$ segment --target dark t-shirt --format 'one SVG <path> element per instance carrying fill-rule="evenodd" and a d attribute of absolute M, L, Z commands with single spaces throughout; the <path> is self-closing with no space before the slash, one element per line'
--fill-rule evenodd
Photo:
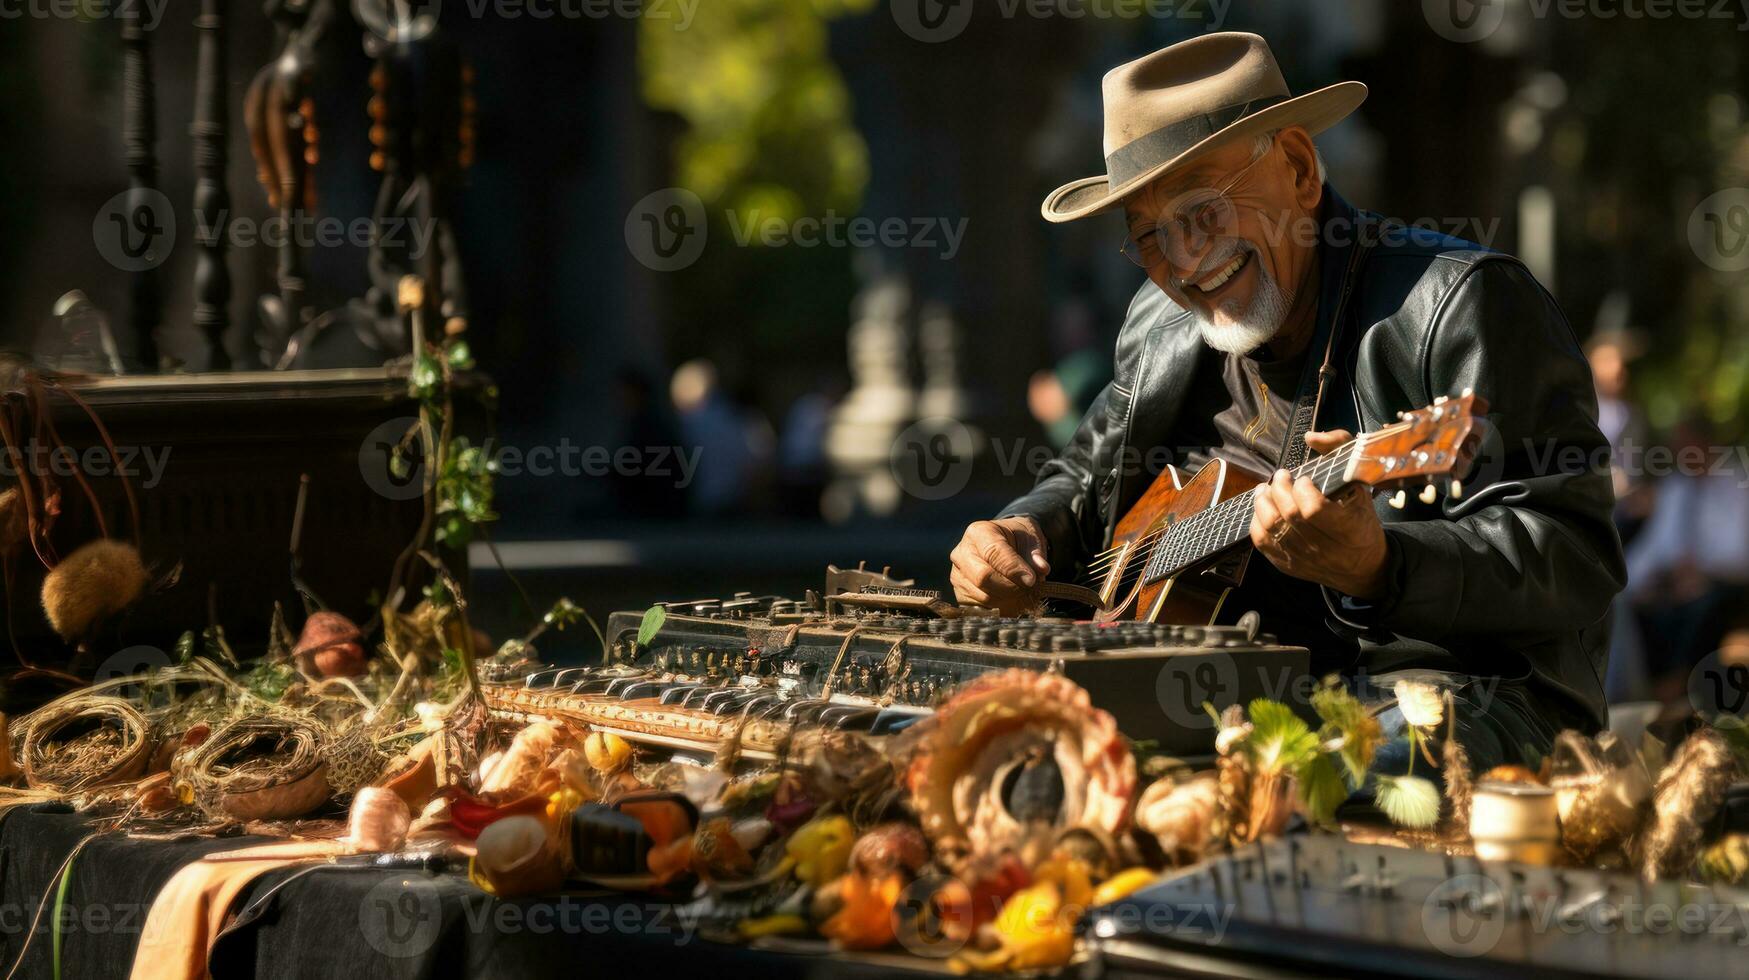
<path fill-rule="evenodd" d="M 1217 457 L 1258 478 L 1266 478 L 1277 470 L 1289 429 L 1306 354 L 1282 361 L 1223 354 L 1205 346 L 1170 444 L 1181 468 L 1193 472 Z M 1286 643 L 1308 647 L 1315 654 L 1314 669 L 1319 672 L 1343 668 L 1356 649 L 1326 626 L 1327 611 L 1319 588 L 1314 584 L 1285 575 L 1259 555 L 1250 556 L 1242 585 L 1232 591 L 1221 607 L 1220 622 L 1231 623 L 1248 610 L 1260 613 L 1264 630 Z"/>
<path fill-rule="evenodd" d="M 1186 465 L 1194 470 L 1217 456 L 1259 477 L 1272 474 L 1282 456 L 1306 355 L 1286 360 L 1262 360 L 1247 356 L 1223 354 L 1205 347 L 1180 419 L 1185 438 L 1179 442 Z"/>

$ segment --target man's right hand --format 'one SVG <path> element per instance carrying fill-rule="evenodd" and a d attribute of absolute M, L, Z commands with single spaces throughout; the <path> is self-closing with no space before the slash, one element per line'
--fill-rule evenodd
<path fill-rule="evenodd" d="M 1019 615 L 1036 604 L 1035 587 L 1051 571 L 1046 556 L 1047 543 L 1036 523 L 1030 517 L 1010 517 L 991 521 L 982 521 L 971 524 L 950 556 L 953 566 L 950 578 L 959 602 L 995 609 L 1005 615 Z"/>

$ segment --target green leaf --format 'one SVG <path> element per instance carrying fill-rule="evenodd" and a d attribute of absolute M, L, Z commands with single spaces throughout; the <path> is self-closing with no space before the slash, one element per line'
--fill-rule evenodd
<path fill-rule="evenodd" d="M 1254 729 L 1246 743 L 1252 759 L 1260 772 L 1279 771 L 1292 772 L 1304 765 L 1317 750 L 1317 739 L 1307 724 L 1284 704 L 1259 697 L 1247 705 L 1247 716 Z"/>
<path fill-rule="evenodd" d="M 63 940 L 62 929 L 63 917 L 74 860 L 78 854 L 76 850 L 68 859 L 62 871 L 53 909 L 52 934 L 52 969 L 55 980 L 62 978 L 62 952 Z"/>
<path fill-rule="evenodd" d="M 562 631 L 582 618 L 583 610 L 567 597 L 561 597 L 545 615 L 542 620 L 547 624 Z"/>
<path fill-rule="evenodd" d="M 427 400 L 434 397 L 442 376 L 438 361 L 427 353 L 422 352 L 417 355 L 409 377 L 410 394 L 417 400 Z"/>
<path fill-rule="evenodd" d="M 640 646 L 648 647 L 662 627 L 666 620 L 666 611 L 665 607 L 659 605 L 650 607 L 645 613 L 638 631 L 637 641 Z"/>
<path fill-rule="evenodd" d="M 185 665 L 193 660 L 195 645 L 195 632 L 186 630 L 179 638 L 174 649 L 177 663 Z"/>
<path fill-rule="evenodd" d="M 1419 777 L 1407 776 L 1397 777 L 1376 775 L 1376 801 L 1378 806 L 1394 824 L 1408 828 L 1421 829 L 1432 827 L 1439 819 L 1441 801 L 1439 791 L 1431 781 Z"/>
<path fill-rule="evenodd" d="M 449 344 L 446 351 L 448 361 L 451 369 L 464 371 L 473 368 L 474 363 L 469 346 L 465 341 L 457 339 Z"/>
<path fill-rule="evenodd" d="M 1295 773 L 1300 799 L 1311 823 L 1326 827 L 1334 824 L 1335 811 L 1347 798 L 1349 790 L 1331 755 L 1323 752 L 1314 752 L 1311 758 Z"/>
<path fill-rule="evenodd" d="M 1312 708 L 1324 724 L 1319 736 L 1321 741 L 1341 738 L 1340 757 L 1348 773 L 1351 785 L 1357 787 L 1364 782 L 1373 757 L 1382 739 L 1382 729 L 1370 710 L 1333 674 L 1311 696 Z"/>

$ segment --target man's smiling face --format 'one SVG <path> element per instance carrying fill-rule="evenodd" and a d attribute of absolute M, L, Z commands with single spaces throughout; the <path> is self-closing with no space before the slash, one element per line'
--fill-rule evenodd
<path fill-rule="evenodd" d="M 1315 150 L 1304 128 L 1283 129 L 1260 157 L 1254 139 L 1245 136 L 1214 149 L 1184 169 L 1150 184 L 1125 203 L 1131 241 L 1146 244 L 1142 251 L 1149 277 L 1172 298 L 1197 316 L 1206 342 L 1217 349 L 1233 353 L 1246 353 L 1273 338 L 1287 320 L 1315 258 L 1315 247 L 1294 231 L 1318 209 L 1322 195 Z"/>

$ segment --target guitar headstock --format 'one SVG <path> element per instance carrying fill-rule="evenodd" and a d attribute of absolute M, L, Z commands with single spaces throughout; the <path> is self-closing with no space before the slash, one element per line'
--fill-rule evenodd
<path fill-rule="evenodd" d="M 1468 389 L 1458 397 L 1438 397 L 1431 406 L 1399 414 L 1399 422 L 1362 437 L 1350 467 L 1349 478 L 1376 491 L 1397 491 L 1391 505 L 1401 507 L 1406 501 L 1406 488 L 1421 487 L 1419 498 L 1423 503 L 1433 504 L 1442 481 L 1453 497 L 1461 495 L 1461 480 L 1473 462 L 1477 432 L 1475 419 L 1486 412 L 1487 402 Z"/>

